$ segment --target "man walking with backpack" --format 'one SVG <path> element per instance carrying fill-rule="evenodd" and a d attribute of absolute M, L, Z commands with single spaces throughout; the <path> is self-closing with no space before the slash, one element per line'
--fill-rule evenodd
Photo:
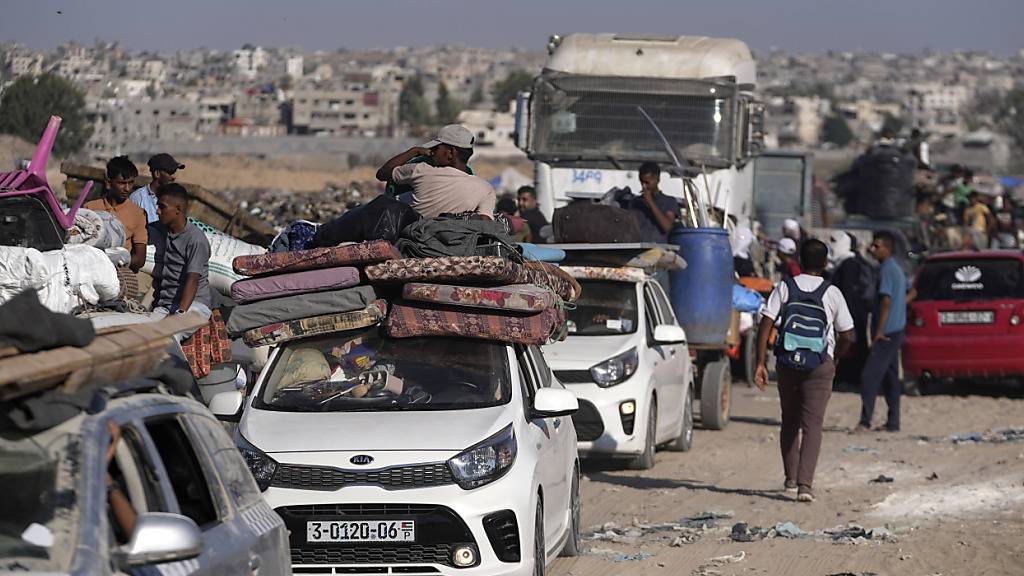
<path fill-rule="evenodd" d="M 779 394 L 782 412 L 780 443 L 785 475 L 784 487 L 787 492 L 796 492 L 798 501 L 814 502 L 813 479 L 822 441 L 822 426 L 836 370 L 836 359 L 842 358 L 853 342 L 853 321 L 845 300 L 839 290 L 824 280 L 823 276 L 828 260 L 828 248 L 821 240 L 807 239 L 801 247 L 802 273 L 794 278 L 788 278 L 777 285 L 769 298 L 759 326 L 755 383 L 762 392 L 768 384 L 768 371 L 765 363 L 768 339 L 773 327 L 778 327 L 778 338 L 775 345 Z"/>

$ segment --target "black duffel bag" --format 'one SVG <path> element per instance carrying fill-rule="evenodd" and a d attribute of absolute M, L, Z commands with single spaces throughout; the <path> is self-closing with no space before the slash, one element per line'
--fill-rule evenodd
<path fill-rule="evenodd" d="M 345 242 L 363 242 L 373 240 L 386 240 L 393 243 L 398 239 L 404 228 L 420 219 L 420 215 L 410 206 L 385 195 L 381 195 L 366 204 L 348 211 L 341 216 L 320 226 L 306 248 L 333 247 Z"/>
<path fill-rule="evenodd" d="M 554 210 L 552 222 L 555 243 L 635 243 L 641 241 L 640 229 L 633 213 L 619 207 L 597 204 L 584 200 L 577 200 L 564 207 Z"/>

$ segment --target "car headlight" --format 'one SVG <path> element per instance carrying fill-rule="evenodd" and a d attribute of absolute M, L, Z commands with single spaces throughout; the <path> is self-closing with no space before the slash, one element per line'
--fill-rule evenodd
<path fill-rule="evenodd" d="M 278 467 L 278 463 L 266 454 L 247 441 L 241 434 L 236 432 L 235 437 L 235 442 L 246 463 L 253 475 L 261 492 L 264 491 L 269 487 Z"/>
<path fill-rule="evenodd" d="M 517 452 L 517 445 L 512 424 L 508 424 L 503 430 L 479 443 L 465 450 L 448 461 L 448 465 L 460 487 L 467 490 L 473 489 L 494 481 L 503 476 L 511 467 L 515 460 Z"/>
<path fill-rule="evenodd" d="M 636 371 L 639 363 L 638 350 L 634 347 L 627 351 L 592 367 L 590 372 L 593 379 L 600 387 L 609 387 L 621 383 L 633 375 Z"/>

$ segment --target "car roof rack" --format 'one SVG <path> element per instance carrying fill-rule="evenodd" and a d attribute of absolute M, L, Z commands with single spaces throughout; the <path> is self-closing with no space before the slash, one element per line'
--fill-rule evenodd
<path fill-rule="evenodd" d="M 668 254 L 678 254 L 679 247 L 675 245 L 658 243 L 645 243 L 584 243 L 544 244 L 544 248 L 560 249 L 566 252 L 566 258 L 558 264 L 563 266 L 592 267 L 633 267 L 642 269 L 651 274 L 657 266 L 652 265 L 646 266 L 637 264 L 638 258 L 648 252 L 659 249 Z"/>

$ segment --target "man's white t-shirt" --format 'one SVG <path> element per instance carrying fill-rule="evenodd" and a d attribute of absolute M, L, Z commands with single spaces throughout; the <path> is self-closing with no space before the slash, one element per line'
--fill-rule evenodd
<path fill-rule="evenodd" d="M 423 218 L 434 218 L 443 213 L 477 212 L 489 216 L 493 216 L 496 203 L 496 194 L 492 186 L 485 180 L 452 167 L 434 167 L 426 163 L 416 163 L 396 167 L 392 174 L 392 181 L 397 185 L 410 185 L 413 189 L 411 205 Z"/>
<path fill-rule="evenodd" d="M 836 341 L 836 333 L 849 331 L 854 329 L 854 323 L 846 302 L 841 292 L 836 286 L 832 285 L 825 292 L 822 298 L 822 302 L 828 318 L 827 331 L 827 354 L 833 358 Z M 780 282 L 775 287 L 769 298 L 765 307 L 762 312 L 763 317 L 771 319 L 778 326 L 781 321 L 780 315 L 783 304 L 788 301 L 788 289 L 785 282 Z M 806 274 L 802 274 L 795 277 L 796 285 L 805 292 L 812 292 L 821 286 L 824 281 L 822 277 Z"/>

